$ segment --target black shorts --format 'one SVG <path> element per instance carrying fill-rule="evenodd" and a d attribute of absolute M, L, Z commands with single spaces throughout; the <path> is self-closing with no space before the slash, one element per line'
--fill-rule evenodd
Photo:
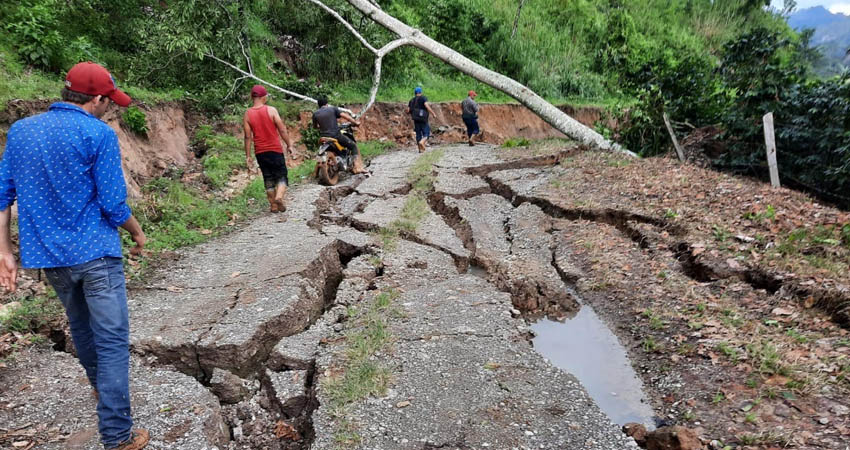
<path fill-rule="evenodd" d="M 264 152 L 255 155 L 257 160 L 258 165 L 263 175 L 265 190 L 275 189 L 279 184 L 284 184 L 288 186 L 288 172 L 283 154 L 275 152 Z"/>

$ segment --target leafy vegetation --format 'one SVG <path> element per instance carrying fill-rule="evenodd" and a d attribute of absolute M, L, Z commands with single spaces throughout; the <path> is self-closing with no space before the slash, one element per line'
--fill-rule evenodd
<path fill-rule="evenodd" d="M 508 138 L 503 144 L 504 148 L 527 147 L 532 143 L 526 138 Z"/>
<path fill-rule="evenodd" d="M 146 136 L 148 131 L 146 115 L 142 110 L 135 106 L 131 106 L 126 109 L 122 115 L 122 119 L 129 129 L 135 133 L 142 136 Z"/>
<path fill-rule="evenodd" d="M 760 117 L 769 110 L 775 113 L 780 170 L 786 180 L 840 200 L 850 188 L 850 75 L 818 80 L 811 68 L 819 54 L 808 47 L 813 34 L 793 32 L 780 14 L 765 9 L 766 2 L 758 0 L 583 0 L 579 1 L 537 0 L 523 9 L 515 30 L 516 0 L 429 1 L 393 0 L 382 3 L 382 9 L 487 67 L 509 75 L 551 100 L 603 104 L 624 116 L 625 127 L 617 132 L 600 130 L 644 155 L 662 154 L 671 147 L 661 117 L 666 111 L 680 132 L 713 124 L 722 127 L 723 152 L 712 156 L 717 164 L 760 169 L 764 167 Z M 333 17 L 303 0 L 202 2 L 198 0 L 168 3 L 140 0 L 62 2 L 58 0 L 24 0 L 0 11 L 6 32 L 0 40 L 4 70 L 0 98 L 56 96 L 62 73 L 77 60 L 93 60 L 107 65 L 132 94 L 151 99 L 181 98 L 193 101 L 205 112 L 222 112 L 247 93 L 249 85 L 211 55 L 247 68 L 247 54 L 256 75 L 280 86 L 310 95 L 328 94 L 334 103 L 364 101 L 372 80 L 371 56 Z M 401 48 L 385 57 L 380 99 L 402 101 L 410 97 L 412 86 L 422 85 L 432 101 L 459 100 L 472 87 L 483 102 L 506 102 L 511 98 L 412 48 Z M 363 16 L 343 0 L 325 2 L 345 17 L 370 41 L 380 46 L 394 37 Z M 275 104 L 290 121 L 307 106 L 275 100 Z M 310 148 L 316 143 L 310 134 L 302 141 Z"/>
<path fill-rule="evenodd" d="M 265 194 L 261 178 L 256 178 L 238 195 L 228 200 L 224 200 L 205 195 L 196 188 L 182 183 L 177 178 L 163 177 L 151 181 L 144 188 L 144 199 L 133 205 L 134 211 L 149 239 L 148 249 L 155 251 L 173 249 L 202 242 L 231 225 L 237 220 L 262 210 Z M 122 234 L 126 240 L 130 238 L 127 234 Z"/>
<path fill-rule="evenodd" d="M 383 350 L 391 344 L 392 337 L 388 324 L 389 317 L 396 312 L 392 302 L 400 296 L 399 292 L 394 290 L 386 290 L 375 296 L 373 300 L 360 308 L 350 310 L 349 322 L 354 325 L 346 334 L 346 345 L 344 362 L 335 375 L 323 379 L 322 386 L 330 400 L 328 409 L 338 425 L 334 437 L 341 444 L 352 444 L 360 441 L 360 437 L 350 415 L 351 404 L 372 395 L 384 395 L 391 380 L 391 370 L 379 363 L 374 356 L 378 352 Z"/>
<path fill-rule="evenodd" d="M 9 331 L 17 333 L 29 333 L 38 330 L 62 317 L 64 311 L 62 306 L 52 289 L 47 295 L 41 296 L 33 296 L 20 299 L 20 306 L 11 310 L 11 312 L 5 315 L 0 318 L 0 327 L 5 331 Z"/>

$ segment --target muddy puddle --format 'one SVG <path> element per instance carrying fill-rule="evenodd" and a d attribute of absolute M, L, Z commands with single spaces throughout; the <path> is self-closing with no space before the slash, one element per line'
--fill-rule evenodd
<path fill-rule="evenodd" d="M 561 322 L 543 318 L 531 326 L 537 336 L 533 339 L 533 347 L 556 366 L 575 376 L 582 384 L 597 404 L 609 417 L 613 422 L 621 425 L 631 422 L 643 423 L 649 430 L 654 428 L 653 412 L 644 393 L 642 383 L 634 371 L 628 359 L 626 350 L 590 306 L 583 305 L 575 317 Z"/>

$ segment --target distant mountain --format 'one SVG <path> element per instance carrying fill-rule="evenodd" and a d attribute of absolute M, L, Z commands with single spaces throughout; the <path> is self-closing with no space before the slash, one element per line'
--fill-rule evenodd
<path fill-rule="evenodd" d="M 827 25 L 837 21 L 843 21 L 847 24 L 850 24 L 850 16 L 836 13 L 832 13 L 822 6 L 815 7 L 799 10 L 795 12 L 788 18 L 788 22 L 791 27 L 796 29 L 811 28 L 816 28 Z"/>
<path fill-rule="evenodd" d="M 847 52 L 850 47 L 850 16 L 838 13 L 832 13 L 821 6 L 796 11 L 788 19 L 789 25 L 798 31 L 807 28 L 814 28 L 815 32 L 812 39 L 812 45 L 820 48 L 825 60 L 817 69 L 822 75 L 829 75 L 837 73 L 843 69 L 850 67 L 850 56 Z"/>

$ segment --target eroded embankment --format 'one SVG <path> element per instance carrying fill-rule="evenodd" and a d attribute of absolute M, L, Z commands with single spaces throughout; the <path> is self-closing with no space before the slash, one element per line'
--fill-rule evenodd
<path fill-rule="evenodd" d="M 484 143 L 501 144 L 511 138 L 541 139 L 552 138 L 565 138 L 563 134 L 552 127 L 527 108 L 518 104 L 480 104 L 479 121 L 483 133 L 481 137 Z M 414 141 L 412 123 L 405 103 L 395 103 L 377 102 L 363 119 L 363 126 L 357 129 L 357 140 L 389 140 L 403 146 L 414 146 Z M 435 113 L 429 120 L 432 130 L 432 144 L 449 144 L 466 141 L 466 129 L 461 117 L 460 98 L 457 102 L 431 103 Z M 584 125 L 593 127 L 601 120 L 610 128 L 615 130 L 618 126 L 617 120 L 607 117 L 603 108 L 590 106 L 578 107 L 564 105 L 559 108 Z M 305 112 L 301 114 L 297 129 L 303 129 L 310 125 L 311 113 Z M 348 105 L 356 113 L 360 109 L 360 105 Z"/>
<path fill-rule="evenodd" d="M 141 190 L 141 186 L 149 180 L 157 177 L 169 170 L 184 169 L 196 160 L 189 146 L 190 141 L 187 130 L 187 120 L 183 106 L 177 103 L 165 103 L 154 107 L 138 106 L 146 113 L 148 130 L 145 136 L 141 136 L 128 129 L 121 118 L 122 109 L 114 106 L 109 109 L 102 119 L 114 130 L 118 136 L 121 149 L 123 167 L 128 188 L 128 194 L 133 197 L 139 197 Z M 0 129 L 7 131 L 13 122 L 22 118 L 41 113 L 46 111 L 51 102 L 47 101 L 10 101 L 5 109 L 0 115 Z M 5 147 L 6 132 L 0 134 L 0 149 Z"/>

